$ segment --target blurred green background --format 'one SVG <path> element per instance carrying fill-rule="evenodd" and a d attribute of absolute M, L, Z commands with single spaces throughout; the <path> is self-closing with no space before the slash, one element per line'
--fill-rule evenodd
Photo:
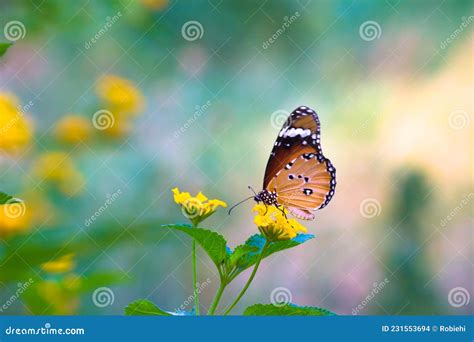
<path fill-rule="evenodd" d="M 170 193 L 173 187 L 234 203 L 250 195 L 248 185 L 260 190 L 267 158 L 285 116 L 300 104 L 314 108 L 321 118 L 323 151 L 337 169 L 338 184 L 331 204 L 316 215 L 315 221 L 305 223 L 316 240 L 266 259 L 239 309 L 255 302 L 270 302 L 274 288 L 287 288 L 296 304 L 324 307 L 341 314 L 472 314 L 473 274 L 473 123 L 473 1 L 206 1 L 126 0 L 114 1 L 4 0 L 0 6 L 3 41 L 15 43 L 0 61 L 0 190 L 25 200 L 20 212 L 8 215 L 7 206 L 0 214 L 0 314 L 120 314 L 130 301 L 146 297 L 170 311 L 183 305 L 191 310 L 191 241 L 185 236 L 159 228 L 162 223 L 186 222 Z M 226 236 L 233 247 L 255 232 L 250 203 L 246 203 L 229 215 L 222 209 L 205 223 Z M 198 253 L 201 282 L 211 279 L 201 294 L 202 310 L 207 309 L 218 285 L 217 273 L 205 253 Z M 245 272 L 230 288 L 222 307 L 236 295 L 249 275 Z M 106 305 L 98 304 L 94 292 L 106 286 Z"/>

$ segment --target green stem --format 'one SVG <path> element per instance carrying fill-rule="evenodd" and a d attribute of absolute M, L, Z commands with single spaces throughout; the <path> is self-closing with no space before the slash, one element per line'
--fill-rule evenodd
<path fill-rule="evenodd" d="M 239 294 L 232 304 L 225 310 L 224 315 L 227 315 L 235 306 L 243 296 L 249 287 L 251 283 L 255 276 L 259 266 L 267 247 L 271 244 L 267 241 L 266 241 L 258 258 L 251 274 L 244 287 Z"/>
<path fill-rule="evenodd" d="M 193 238 L 192 247 L 192 257 L 193 277 L 193 287 L 194 297 L 195 315 L 199 315 L 200 311 L 199 302 L 199 295 L 197 287 L 197 276 L 196 247 L 196 243 L 194 239 Z"/>
<path fill-rule="evenodd" d="M 218 304 L 221 298 L 223 293 L 226 286 L 226 284 L 221 280 L 220 286 L 219 287 L 214 298 L 210 308 L 208 312 L 208 315 L 214 315 L 215 312 L 218 306 Z"/>

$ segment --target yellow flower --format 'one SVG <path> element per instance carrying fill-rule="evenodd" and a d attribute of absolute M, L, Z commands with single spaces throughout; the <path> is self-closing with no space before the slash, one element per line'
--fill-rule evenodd
<path fill-rule="evenodd" d="M 70 253 L 62 256 L 57 259 L 41 264 L 41 269 L 54 276 L 38 283 L 37 288 L 38 296 L 49 304 L 48 309 L 48 314 L 61 315 L 71 315 L 77 312 L 79 304 L 79 292 L 83 283 L 81 277 L 72 272 L 75 267 L 74 254 Z"/>
<path fill-rule="evenodd" d="M 69 196 L 74 196 L 81 190 L 84 180 L 83 176 L 75 166 L 72 160 L 68 154 L 64 152 L 48 152 L 41 155 L 35 163 L 33 173 L 43 181 L 47 181 L 55 186 L 63 193 Z"/>
<path fill-rule="evenodd" d="M 128 116 L 132 114 L 137 114 L 143 107 L 144 100 L 142 95 L 133 82 L 115 75 L 106 75 L 99 79 L 96 86 L 98 95 L 105 103 L 114 115 L 123 115 Z"/>
<path fill-rule="evenodd" d="M 0 148 L 9 152 L 14 152 L 26 146 L 30 141 L 32 137 L 31 131 L 31 127 L 25 119 L 24 115 L 20 110 L 20 106 L 16 97 L 10 94 L 0 93 Z"/>
<path fill-rule="evenodd" d="M 267 206 L 264 204 L 256 204 L 253 209 L 257 214 L 254 219 L 254 222 L 257 226 L 259 230 L 265 237 L 268 241 L 282 241 L 289 240 L 297 236 L 298 233 L 307 231 L 306 228 L 294 219 L 288 219 L 284 216 L 288 213 L 285 209 L 282 210 L 274 206 Z"/>
<path fill-rule="evenodd" d="M 91 135 L 92 131 L 91 122 L 84 117 L 76 115 L 67 115 L 59 120 L 55 128 L 55 135 L 58 140 L 65 143 L 70 144 L 75 144 L 89 139 Z"/>
<path fill-rule="evenodd" d="M 56 280 L 45 280 L 37 284 L 37 295 L 48 304 L 47 313 L 54 315 L 72 315 L 76 313 L 79 307 L 79 296 L 78 292 L 80 284 L 76 279 L 79 276 L 71 275 L 72 276 L 66 275 L 64 279 Z M 43 313 L 44 315 L 43 307 L 40 313 L 39 311 L 38 314 Z M 70 284 L 72 280 L 73 284 Z"/>
<path fill-rule="evenodd" d="M 31 212 L 27 208 L 24 202 L 15 203 L 0 205 L 0 238 L 6 238 L 16 234 L 26 232 L 30 229 L 31 217 Z"/>
<path fill-rule="evenodd" d="M 200 192 L 194 197 L 188 192 L 180 192 L 178 188 L 171 189 L 174 195 L 175 202 L 181 206 L 184 217 L 185 216 L 195 225 L 201 222 L 215 212 L 219 206 L 226 207 L 228 205 L 224 202 L 216 199 L 210 200 L 204 195 Z"/>
<path fill-rule="evenodd" d="M 41 264 L 41 269 L 46 272 L 50 273 L 55 274 L 67 273 L 73 270 L 75 266 L 74 256 L 75 255 L 71 253 L 63 256 L 55 260 L 54 260 Z"/>
<path fill-rule="evenodd" d="M 8 203 L 0 206 L 0 238 L 8 238 L 20 233 L 28 233 L 32 227 L 41 227 L 55 225 L 58 221 L 56 209 L 46 196 L 39 191 L 35 190 L 32 190 L 19 196 L 22 200 L 16 203 Z"/>

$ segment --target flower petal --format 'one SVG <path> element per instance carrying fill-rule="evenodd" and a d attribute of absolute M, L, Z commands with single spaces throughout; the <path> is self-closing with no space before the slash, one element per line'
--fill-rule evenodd
<path fill-rule="evenodd" d="M 191 195 L 187 192 L 181 192 L 180 193 L 179 188 L 175 187 L 177 188 L 172 189 L 172 191 L 174 195 L 174 199 L 177 204 L 183 204 L 183 203 L 191 198 Z"/>
<path fill-rule="evenodd" d="M 228 205 L 224 202 L 216 199 L 210 200 L 200 191 L 195 197 L 191 196 L 189 192 L 180 192 L 178 187 L 171 189 L 174 195 L 174 199 L 177 204 L 181 205 L 184 216 L 188 218 L 195 226 L 211 215 L 216 211 L 219 206 L 225 207 Z"/>
<path fill-rule="evenodd" d="M 214 199 L 213 200 L 209 200 L 208 203 L 211 206 L 216 209 L 217 209 L 218 206 L 222 206 L 224 208 L 228 207 L 226 206 L 228 205 L 224 202 L 220 200 Z"/>
<path fill-rule="evenodd" d="M 306 232 L 306 228 L 294 219 L 288 219 L 286 216 L 286 210 L 275 206 L 268 206 L 264 204 L 256 204 L 252 210 L 258 213 L 254 218 L 254 222 L 262 234 L 270 241 L 282 241 L 291 239 L 297 236 L 298 232 Z"/>
<path fill-rule="evenodd" d="M 199 192 L 196 196 L 195 198 L 199 201 L 204 202 L 208 200 L 208 199 L 204 194 L 203 196 L 202 192 Z"/>

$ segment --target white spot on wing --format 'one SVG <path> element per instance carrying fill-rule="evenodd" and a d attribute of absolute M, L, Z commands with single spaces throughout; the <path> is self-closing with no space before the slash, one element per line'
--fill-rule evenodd
<path fill-rule="evenodd" d="M 285 132 L 282 131 L 280 136 L 287 137 L 294 137 L 299 136 L 303 138 L 307 137 L 307 136 L 311 135 L 311 130 L 307 129 L 297 128 L 291 128 L 284 131 Z"/>
<path fill-rule="evenodd" d="M 279 137 L 286 136 L 285 134 L 288 129 L 288 127 L 286 127 L 282 129 L 279 134 Z"/>

